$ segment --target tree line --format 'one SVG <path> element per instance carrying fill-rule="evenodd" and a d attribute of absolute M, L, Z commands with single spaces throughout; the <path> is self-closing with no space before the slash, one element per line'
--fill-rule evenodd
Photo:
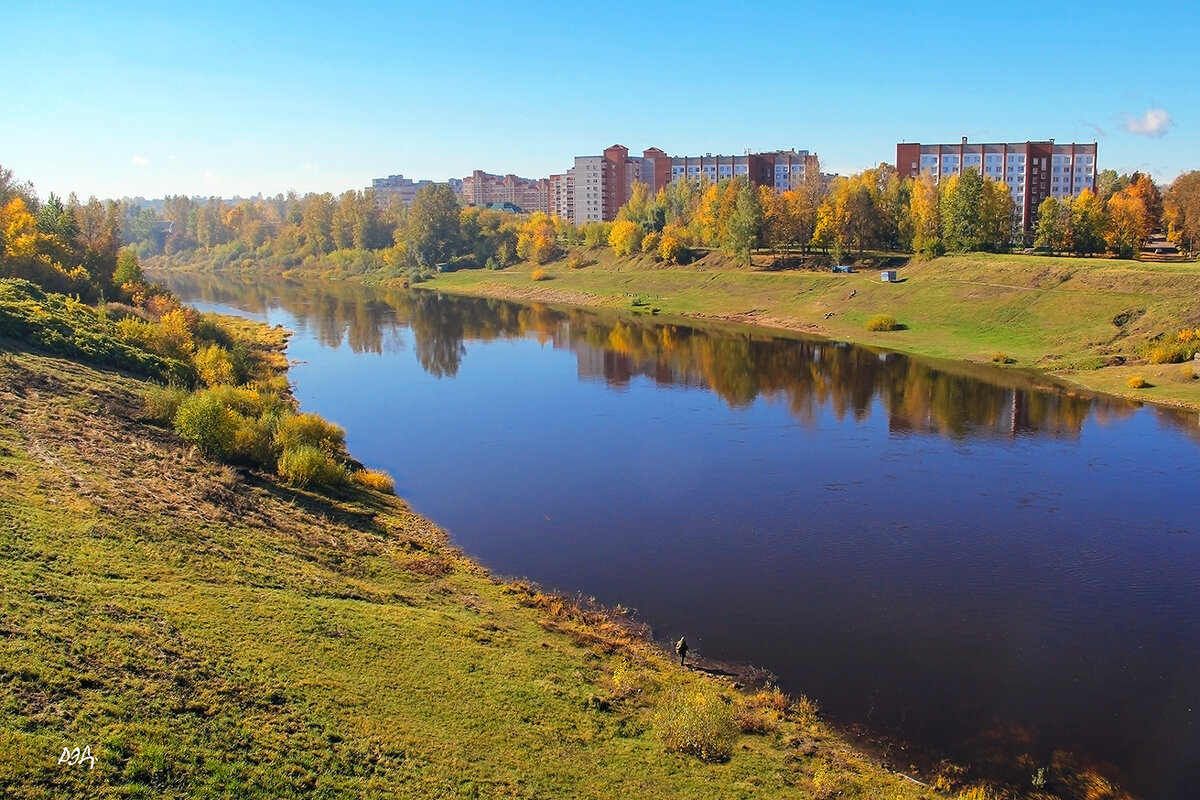
<path fill-rule="evenodd" d="M 1200 170 L 1183 174 L 1164 190 L 1143 174 L 1099 173 L 1096 191 L 1042 202 L 1034 231 L 1025 234 L 1007 186 L 970 170 L 935 183 L 929 175 L 902 179 L 890 164 L 826 182 L 815 168 L 797 188 L 782 192 L 750 185 L 743 177 L 719 182 L 676 180 L 655 193 L 638 183 L 614 222 L 580 225 L 544 213 L 516 214 L 462 205 L 449 185 L 424 186 L 408 208 L 397 199 L 382 205 L 372 190 L 238 199 L 170 197 L 148 206 L 129 200 L 38 199 L 30 185 L 16 182 L 9 170 L 0 169 L 0 268 L 3 275 L 27 277 L 46 287 L 91 298 L 118 293 L 151 257 L 161 264 L 275 270 L 309 269 L 324 274 L 377 274 L 421 278 L 440 268 L 505 267 L 522 260 L 541 265 L 580 246 L 607 246 L 623 257 L 643 253 L 665 262 L 683 262 L 708 249 L 723 250 L 746 262 L 754 250 L 807 254 L 817 249 L 839 262 L 845 254 L 885 250 L 933 256 L 947 252 L 1034 247 L 1049 253 L 1136 255 L 1153 231 L 1161 231 L 1183 250 L 1195 251 L 1200 243 Z"/>
<path fill-rule="evenodd" d="M 1097 191 L 1085 190 L 1074 197 L 1045 199 L 1038 208 L 1034 230 L 1025 233 L 1019 211 L 1007 186 L 970 169 L 936 183 L 930 174 L 902 179 L 892 165 L 885 164 L 827 183 L 812 175 L 800 188 L 779 193 L 766 186 L 753 190 L 744 179 L 727 179 L 715 184 L 674 182 L 651 198 L 640 184 L 613 224 L 584 226 L 584 240 L 590 244 L 607 242 L 619 256 L 642 250 L 668 262 L 677 260 L 691 248 L 719 248 L 748 260 L 751 249 L 810 252 L 816 248 L 840 261 L 845 254 L 870 250 L 911 252 L 930 257 L 948 252 L 997 251 L 1031 247 L 1048 253 L 1111 254 L 1124 258 L 1134 257 L 1154 232 L 1161 231 L 1181 249 L 1192 252 L 1200 242 L 1200 170 L 1183 174 L 1163 192 L 1146 174 L 1120 175 L 1110 169 L 1098 174 Z"/>

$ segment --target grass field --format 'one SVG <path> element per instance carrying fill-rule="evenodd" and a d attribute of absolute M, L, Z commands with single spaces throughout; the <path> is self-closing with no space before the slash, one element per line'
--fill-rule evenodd
<path fill-rule="evenodd" d="M 685 266 L 665 266 L 644 258 L 618 260 L 606 249 L 592 249 L 576 269 L 563 260 L 544 266 L 549 279 L 533 282 L 528 264 L 499 271 L 471 270 L 440 275 L 424 286 L 439 290 L 534 301 L 649 311 L 663 314 L 717 319 L 807 332 L 922 355 L 973 362 L 1007 361 L 1010 367 L 1045 371 L 1087 388 L 1153 402 L 1200 408 L 1200 383 L 1180 364 L 1148 364 L 1145 350 L 1158 337 L 1172 337 L 1183 328 L 1200 328 L 1200 265 L 1016 255 L 966 254 L 911 262 L 899 269 L 897 283 L 882 283 L 878 270 L 864 267 L 851 275 L 806 271 L 769 271 L 739 267 L 717 254 Z M 865 323 L 876 314 L 891 314 L 901 325 L 900 331 L 867 332 Z M 1132 391 L 1127 381 L 1134 375 L 1144 375 L 1153 387 Z"/>
<path fill-rule="evenodd" d="M 770 691 L 750 692 L 679 665 L 610 617 L 521 585 L 498 583 L 447 545 L 443 533 L 392 496 L 347 487 L 335 498 L 284 488 L 266 477 L 211 463 L 144 418 L 141 381 L 0 342 L 0 665 L 0 798 L 294 797 L 545 798 L 932 797 L 931 791 L 870 763 L 818 721 L 811 705 Z M 61 764 L 63 751 L 87 747 L 95 763 Z"/>

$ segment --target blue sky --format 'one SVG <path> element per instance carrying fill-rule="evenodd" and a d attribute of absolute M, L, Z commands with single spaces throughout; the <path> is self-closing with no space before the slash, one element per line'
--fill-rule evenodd
<path fill-rule="evenodd" d="M 313 2 L 79 3 L 17 3 L 5 12 L 4 109 L 0 113 L 0 163 L 39 192 L 103 197 L 345 191 L 390 173 L 439 180 L 481 170 L 541 178 L 613 143 L 683 155 L 793 148 L 817 152 L 825 170 L 847 174 L 894 158 L 897 141 L 1098 141 L 1100 168 L 1149 171 L 1161 183 L 1200 166 L 1200 83 L 1191 39 L 1200 26 L 1200 3 L 1170 0 L 1146 7 L 1126 2 L 895 3 L 848 0 L 839 3 L 759 2 L 459 3 Z"/>

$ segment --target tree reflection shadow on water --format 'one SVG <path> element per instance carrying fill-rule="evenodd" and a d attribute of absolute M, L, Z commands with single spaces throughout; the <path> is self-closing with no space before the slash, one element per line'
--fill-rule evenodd
<path fill-rule="evenodd" d="M 371 353 L 392 352 L 404 347 L 404 329 L 411 329 L 413 353 L 424 370 L 437 377 L 454 377 L 467 353 L 466 342 L 529 337 L 576 355 L 580 377 L 619 387 L 641 377 L 663 386 L 705 386 L 734 408 L 748 406 L 760 398 L 783 402 L 800 423 L 811 423 L 818 408 L 829 407 L 839 417 L 867 418 L 879 401 L 893 433 L 922 432 L 957 438 L 1034 434 L 1061 437 L 1076 437 L 1090 415 L 1101 422 L 1130 416 L 1140 406 L 1122 398 L 1088 395 L 1032 374 L 987 366 L 935 361 L 823 339 L 776 335 L 728 326 L 696 326 L 643 317 L 444 295 L 430 291 L 389 290 L 353 285 L 276 280 L 267 285 L 207 275 L 171 275 L 171 287 L 211 303 L 234 304 L 260 314 L 274 303 L 290 313 L 324 345 Z M 1200 430 L 1190 415 L 1163 409 L 1163 419 L 1198 439 Z"/>

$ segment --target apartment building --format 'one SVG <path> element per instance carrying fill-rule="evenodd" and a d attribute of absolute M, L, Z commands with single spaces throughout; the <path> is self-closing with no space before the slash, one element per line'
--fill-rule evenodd
<path fill-rule="evenodd" d="M 573 187 L 574 193 L 573 215 L 570 219 L 576 225 L 615 219 L 616 210 L 612 209 L 605 201 L 606 196 L 615 193 L 611 185 L 614 179 L 615 165 L 607 163 L 605 157 L 601 156 L 577 156 L 574 160 L 574 166 L 571 171 L 574 175 Z"/>
<path fill-rule="evenodd" d="M 780 192 L 799 188 L 804 183 L 806 175 L 820 168 L 817 156 L 806 151 L 792 149 L 760 153 L 749 153 L 733 156 L 706 154 L 702 156 L 674 156 L 671 160 L 671 180 L 683 178 L 695 181 L 705 178 L 714 183 L 724 179 L 746 177 L 752 186 L 769 186 Z"/>
<path fill-rule="evenodd" d="M 424 186 L 433 184 L 430 180 L 414 181 L 399 174 L 381 178 L 373 179 L 370 189 L 374 191 L 376 204 L 381 207 L 385 208 L 391 204 L 393 198 L 398 198 L 406 207 L 410 205 L 418 190 Z"/>
<path fill-rule="evenodd" d="M 511 203 L 526 212 L 550 212 L 550 179 L 529 179 L 510 174 L 501 176 L 475 169 L 471 175 L 462 179 L 461 195 L 463 202 L 469 205 L 490 205 L 500 203 Z"/>
<path fill-rule="evenodd" d="M 731 156 L 706 154 L 702 156 L 669 156 L 659 148 L 645 149 L 641 156 L 631 156 L 624 145 L 613 145 L 603 151 L 602 155 L 576 157 L 573 170 L 574 190 L 574 209 L 569 218 L 576 224 L 614 220 L 619 210 L 631 198 L 634 183 L 641 182 L 648 185 L 652 194 L 678 178 L 696 181 L 706 178 L 713 183 L 729 178 L 746 177 L 753 186 L 770 186 L 778 191 L 799 188 L 808 173 L 819 169 L 817 157 L 807 151 L 787 150 Z"/>
<path fill-rule="evenodd" d="M 575 220 L 575 172 L 572 168 L 563 173 L 549 176 L 549 214 L 565 220 Z"/>
<path fill-rule="evenodd" d="M 1036 227 L 1038 206 L 1048 197 L 1064 198 L 1074 196 L 1086 189 L 1095 191 L 1097 174 L 1097 144 L 1058 144 L 1053 140 L 1006 143 L 969 143 L 966 136 L 958 144 L 937 144 L 901 143 L 897 145 L 896 166 L 901 177 L 917 177 L 927 171 L 936 181 L 972 169 L 993 180 L 1004 182 L 1012 194 L 1016 212 L 1026 232 Z"/>

